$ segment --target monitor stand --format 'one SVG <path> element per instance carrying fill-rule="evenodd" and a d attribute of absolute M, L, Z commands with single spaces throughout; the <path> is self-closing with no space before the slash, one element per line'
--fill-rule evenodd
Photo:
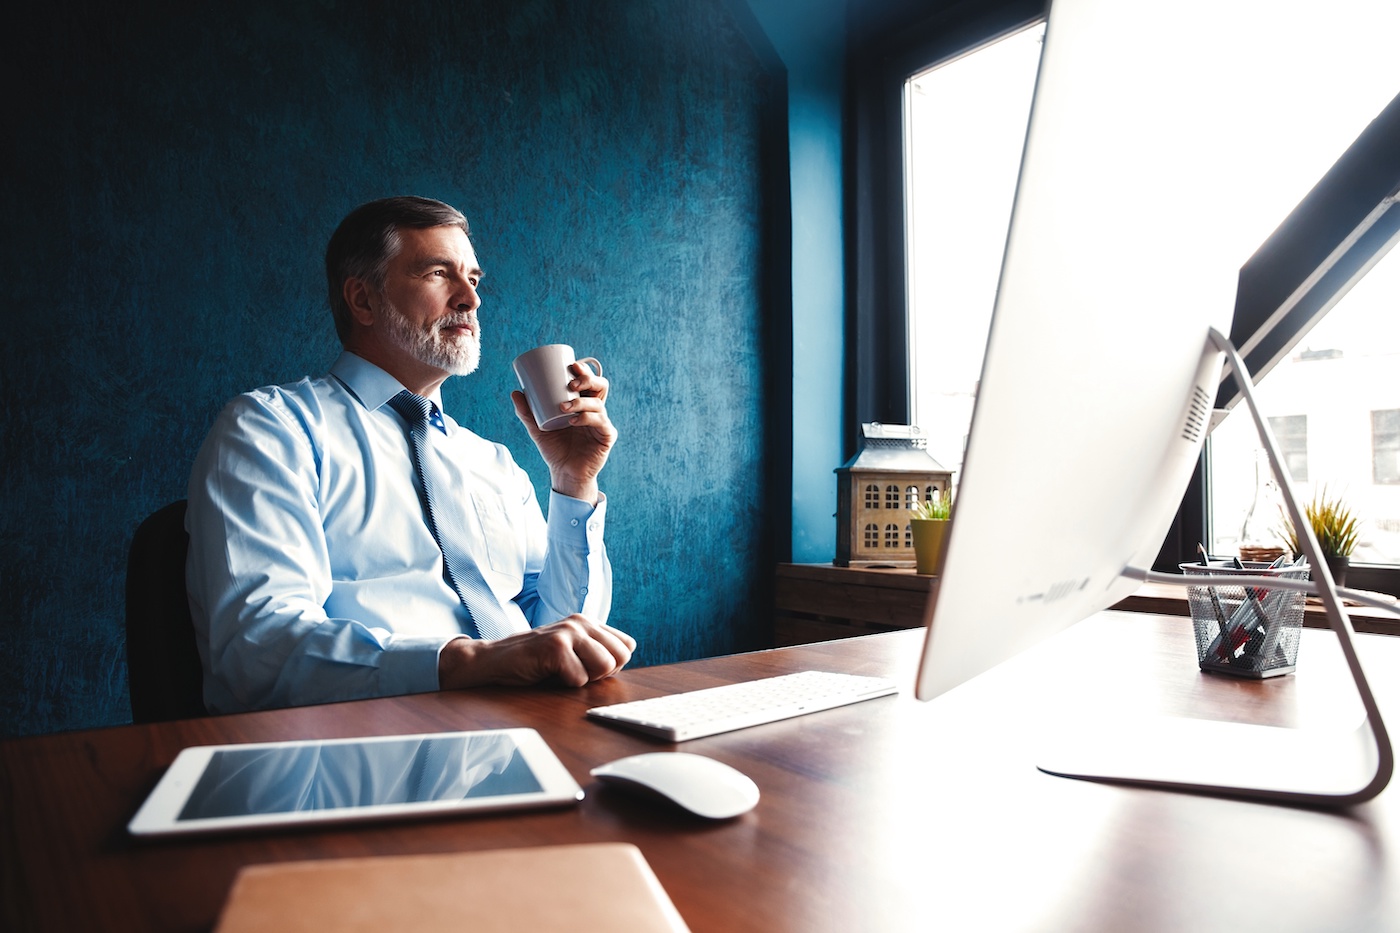
<path fill-rule="evenodd" d="M 1365 711 L 1365 719 L 1354 732 L 1295 729 L 1179 718 L 1126 720 L 1119 729 L 1096 728 L 1057 735 L 1042 751 L 1037 767 L 1048 773 L 1062 777 L 1311 806 L 1339 807 L 1357 804 L 1377 796 L 1389 782 L 1394 765 L 1392 748 L 1380 712 L 1355 649 L 1354 630 L 1342 604 L 1316 538 L 1295 497 L 1275 439 L 1256 402 L 1253 385 L 1239 355 L 1226 337 L 1211 329 L 1206 353 L 1223 352 L 1233 369 L 1264 446 L 1304 552 L 1331 628 L 1336 634 Z"/>

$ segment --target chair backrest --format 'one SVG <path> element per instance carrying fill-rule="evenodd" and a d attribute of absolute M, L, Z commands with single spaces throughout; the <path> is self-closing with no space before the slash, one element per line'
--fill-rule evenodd
<path fill-rule="evenodd" d="M 135 532 L 129 551 L 126 582 L 126 646 L 129 692 L 134 721 L 140 723 L 204 716 L 207 712 L 202 699 L 202 667 L 197 648 L 185 588 L 185 563 L 189 539 L 184 527 L 185 499 L 166 505 L 143 521 Z"/>

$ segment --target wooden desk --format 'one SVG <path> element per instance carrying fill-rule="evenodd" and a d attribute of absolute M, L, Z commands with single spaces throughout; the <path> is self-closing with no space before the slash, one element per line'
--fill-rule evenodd
<path fill-rule="evenodd" d="M 1033 748 L 1045 721 L 1093 715 L 1096 710 L 1163 712 L 1285 725 L 1351 723 L 1359 711 L 1331 633 L 1305 630 L 1297 674 L 1261 683 L 1199 674 L 1188 624 L 1176 617 L 1104 613 L 929 704 L 914 701 L 911 684 L 922 633 L 909 631 L 626 672 L 614 681 L 575 691 L 485 691 L 401 698 L 19 739 L 0 743 L 0 926 L 17 930 L 209 929 L 238 868 L 247 864 L 324 857 L 475 850 L 584 841 L 629 841 L 639 846 L 689 925 L 697 931 L 1004 930 L 1059 931 L 1400 930 L 1400 789 L 1349 812 L 1332 813 L 1071 781 L 1037 772 Z M 588 793 L 578 808 L 518 815 L 140 844 L 128 839 L 123 826 L 184 744 L 512 726 L 538 728 Z M 734 765 L 752 776 L 764 794 L 757 809 L 729 823 L 709 824 L 599 786 L 587 770 L 616 756 L 670 747 L 586 722 L 587 706 L 812 667 L 895 676 L 902 695 L 682 745 Z M 1360 635 L 1359 647 L 1393 722 L 1400 722 L 1400 640 Z M 471 880 L 462 879 L 463 929 L 470 929 Z"/>

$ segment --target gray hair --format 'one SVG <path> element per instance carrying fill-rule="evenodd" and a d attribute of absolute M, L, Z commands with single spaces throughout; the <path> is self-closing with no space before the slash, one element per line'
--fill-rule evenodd
<path fill-rule="evenodd" d="M 440 201 L 415 196 L 399 196 L 372 201 L 358 207 L 342 220 L 329 241 L 325 259 L 330 306 L 337 333 L 343 345 L 347 342 L 352 331 L 353 317 L 343 294 L 345 281 L 352 277 L 361 279 L 377 289 L 383 289 L 389 263 L 401 248 L 400 228 L 420 229 L 444 226 L 456 226 L 469 235 L 468 223 L 460 211 Z"/>

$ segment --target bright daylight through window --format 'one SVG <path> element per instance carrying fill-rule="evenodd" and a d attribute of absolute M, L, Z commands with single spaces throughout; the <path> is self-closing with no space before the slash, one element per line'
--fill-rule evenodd
<path fill-rule="evenodd" d="M 911 381 L 912 419 L 928 434 L 930 453 L 958 479 L 999 274 L 1044 31 L 1041 24 L 914 75 L 905 83 L 906 209 Z M 1342 497 L 1361 520 L 1354 563 L 1400 564 L 1400 249 L 1383 258 L 1270 373 L 1255 375 L 1261 405 L 1282 448 L 1300 501 L 1307 503 L 1319 492 Z M 1311 65 L 1282 67 L 1253 113 L 1242 116 L 1264 141 L 1270 157 L 1261 161 L 1249 189 L 1263 192 L 1245 219 L 1241 266 L 1400 88 L 1400 57 L 1358 55 L 1343 23 L 1320 21 L 1305 53 L 1280 41 L 1279 54 Z M 1280 500 L 1265 467 L 1256 492 L 1258 436 L 1241 404 L 1210 437 L 1209 547 L 1214 554 L 1234 555 L 1252 505 L 1251 536 L 1263 516 L 1266 533 L 1278 533 Z"/>
<path fill-rule="evenodd" d="M 1328 498 L 1341 497 L 1361 519 L 1354 563 L 1400 564 L 1400 251 L 1392 249 L 1260 383 L 1256 394 L 1284 454 L 1295 491 L 1304 504 L 1323 490 Z M 1245 536 L 1277 535 L 1281 499 L 1265 464 L 1256 494 L 1257 433 L 1246 412 L 1237 409 L 1211 434 L 1212 553 L 1232 555 L 1241 542 L 1242 529 L 1251 510 L 1266 517 L 1261 529 Z"/>
<path fill-rule="evenodd" d="M 908 78 L 904 89 L 906 124 L 906 229 L 912 418 L 927 434 L 929 454 L 956 477 L 960 471 L 992 313 L 1045 28 L 1043 23 Z"/>

